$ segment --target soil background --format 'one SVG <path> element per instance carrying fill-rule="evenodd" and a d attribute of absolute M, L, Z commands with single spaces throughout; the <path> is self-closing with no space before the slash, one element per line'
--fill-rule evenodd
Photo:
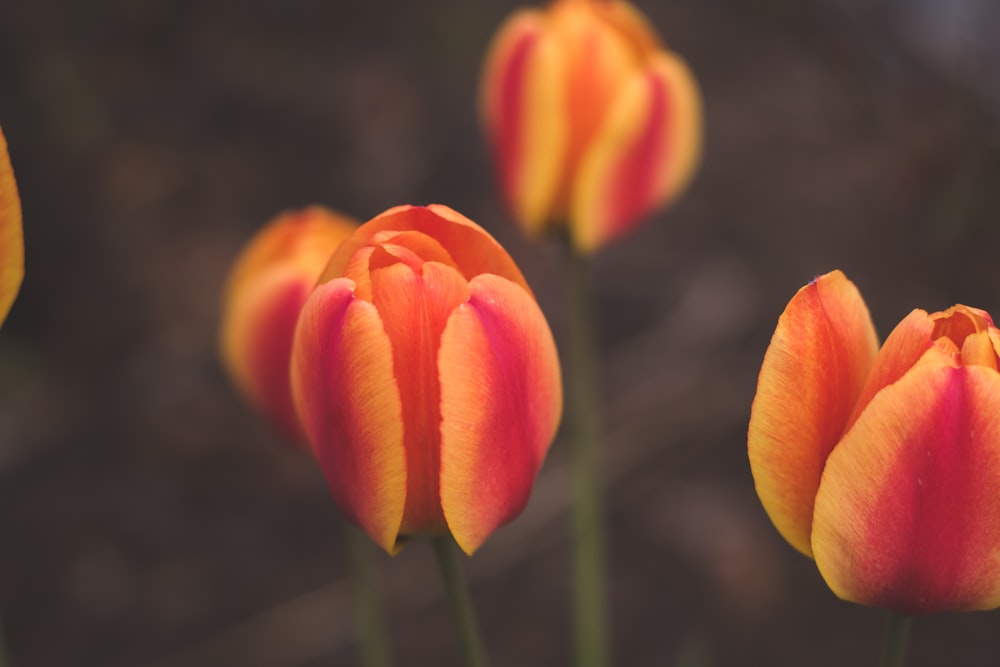
<path fill-rule="evenodd" d="M 245 239 L 279 211 L 320 203 L 365 220 L 398 203 L 447 203 L 482 224 L 505 244 L 526 273 L 560 341 L 566 338 L 558 248 L 525 243 L 498 200 L 476 113 L 476 80 L 489 36 L 516 3 L 496 0 L 286 0 L 4 0 L 0 5 L 0 111 L 24 206 L 28 277 L 0 338 L 0 616 L 11 664 L 17 667 L 310 667 L 357 664 L 343 525 L 314 464 L 270 432 L 232 389 L 217 360 L 219 298 L 227 268 Z M 597 254 L 592 267 L 599 317 L 606 440 L 602 463 L 609 528 L 609 590 L 615 664 L 630 667 L 824 666 L 876 664 L 885 614 L 835 599 L 810 561 L 783 542 L 758 504 L 746 457 L 746 427 L 760 362 L 779 313 L 797 289 L 818 274 L 841 267 L 861 290 L 883 337 L 914 306 L 938 311 L 960 301 L 1000 314 L 997 250 L 1000 245 L 1000 14 L 989 1 L 638 0 L 669 45 L 689 60 L 705 95 L 705 160 L 688 193 L 635 234 Z M 464 564 L 495 666 L 569 665 L 567 444 L 560 433 L 525 512 Z M 398 665 L 461 664 L 429 549 L 417 542 L 392 559 L 374 552 Z M 910 665 L 994 665 L 1000 662 L 1000 622 L 994 613 L 920 617 L 914 627 Z"/>

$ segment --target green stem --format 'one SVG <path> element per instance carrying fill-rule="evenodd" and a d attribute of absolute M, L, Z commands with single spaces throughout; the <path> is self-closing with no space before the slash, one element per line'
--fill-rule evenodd
<path fill-rule="evenodd" d="M 362 531 L 353 525 L 347 524 L 346 529 L 352 568 L 352 580 L 357 618 L 357 625 L 360 643 L 361 663 L 364 667 L 390 667 L 391 661 L 388 635 L 381 611 L 374 567 L 372 561 L 375 554 L 368 538 Z"/>
<path fill-rule="evenodd" d="M 578 667 L 602 667 L 608 663 L 608 643 L 605 614 L 604 567 L 604 537 L 599 470 L 600 439 L 599 406 L 597 391 L 597 353 L 592 312 L 588 262 L 571 249 L 567 249 L 566 276 L 569 283 L 569 354 L 567 366 L 567 392 L 572 441 L 571 462 L 573 497 L 573 533 L 574 541 L 573 564 L 575 597 L 574 612 L 575 659 Z"/>
<path fill-rule="evenodd" d="M 435 537 L 431 540 L 440 571 L 448 602 L 464 656 L 468 667 L 488 667 L 489 663 L 484 649 L 467 586 L 461 572 L 457 557 L 454 543 L 450 535 Z"/>
<path fill-rule="evenodd" d="M 900 667 L 904 665 L 910 630 L 911 618 L 891 611 L 890 610 L 882 653 L 881 667 Z"/>

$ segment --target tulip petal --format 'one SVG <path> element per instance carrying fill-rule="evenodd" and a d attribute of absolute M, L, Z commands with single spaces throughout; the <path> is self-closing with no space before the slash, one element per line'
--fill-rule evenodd
<path fill-rule="evenodd" d="M 407 477 L 400 392 L 393 374 L 393 356 L 390 341 L 375 306 L 368 302 L 353 297 L 353 283 L 345 278 L 318 285 L 304 305 L 295 334 L 292 359 L 292 390 L 299 416 L 329 484 L 333 497 L 346 516 L 363 528 L 376 543 L 390 553 L 395 551 L 406 499 Z"/>
<path fill-rule="evenodd" d="M 645 69 L 633 73 L 622 84 L 614 104 L 609 110 L 605 121 L 583 158 L 572 190 L 570 206 L 571 233 L 576 247 L 584 252 L 591 252 L 610 240 L 627 232 L 655 208 L 673 199 L 687 184 L 699 159 L 701 148 L 701 100 L 695 81 L 685 63 L 673 54 L 661 52 L 653 55 Z"/>
<path fill-rule="evenodd" d="M 457 266 L 451 256 L 436 240 L 424 233 L 418 232 L 403 232 L 383 231 L 373 236 L 373 242 L 377 243 L 398 260 L 404 261 L 415 267 L 424 262 L 435 262 L 453 267 Z"/>
<path fill-rule="evenodd" d="M 877 351 L 877 339 L 867 308 L 856 288 L 841 272 L 835 271 L 821 277 L 799 290 L 781 316 L 762 365 L 748 429 L 748 455 L 758 495 L 774 525 L 789 543 L 806 555 L 811 555 L 810 536 L 815 495 L 827 456 L 841 437 Z"/>
<path fill-rule="evenodd" d="M 471 298 L 453 313 L 442 336 L 438 365 L 441 384 L 441 498 L 446 520 L 457 543 L 467 553 L 473 553 L 494 530 L 516 516 L 526 504 L 535 477 L 558 425 L 563 405 L 559 366 L 554 342 L 544 317 L 534 300 L 516 284 L 495 276 L 483 275 L 470 282 Z"/>
<path fill-rule="evenodd" d="M 538 10 L 518 10 L 502 25 L 489 49 L 482 78 L 481 111 L 486 131 L 498 163 L 498 173 L 503 193 L 515 216 L 529 233 L 537 234 L 546 223 L 559 183 L 568 134 L 563 122 L 561 111 L 564 107 L 560 73 L 564 66 L 559 50 L 545 29 L 545 18 Z"/>
<path fill-rule="evenodd" d="M 19 290 L 24 274 L 24 249 L 21 205 L 5 137 L 0 129 L 0 326 L 4 322 Z"/>
<path fill-rule="evenodd" d="M 442 513 L 439 488 L 440 468 L 439 464 L 441 405 L 438 371 L 436 360 L 442 333 L 453 310 L 468 299 L 468 285 L 454 268 L 435 262 L 423 264 L 419 273 L 406 263 L 398 262 L 372 271 L 373 302 L 379 313 L 392 348 L 393 370 L 401 401 L 407 469 L 407 492 L 405 509 L 400 529 L 401 535 L 440 534 L 446 531 L 445 519 Z M 375 265 L 380 250 L 376 250 L 372 258 Z"/>
<path fill-rule="evenodd" d="M 956 367 L 934 349 L 927 354 L 937 359 L 920 363 L 895 384 L 878 393 L 828 459 L 816 503 L 813 544 L 817 566 L 831 588 L 840 598 L 912 615 L 944 611 L 990 609 L 1000 606 L 1000 448 L 1000 375 L 984 366 Z"/>
<path fill-rule="evenodd" d="M 343 243 L 333 255 L 320 278 L 320 282 L 343 276 L 355 253 L 373 242 L 376 236 L 386 231 L 417 232 L 428 235 L 449 254 L 458 270 L 469 280 L 479 274 L 488 273 L 502 276 L 517 283 L 530 293 L 530 288 L 513 260 L 502 246 L 480 226 L 454 210 L 442 205 L 431 205 L 426 207 L 405 205 L 392 208 L 362 225 L 354 235 Z"/>
<path fill-rule="evenodd" d="M 915 309 L 897 325 L 885 340 L 875 359 L 866 382 L 847 426 L 852 425 L 874 396 L 885 387 L 894 383 L 913 367 L 933 344 L 933 334 L 934 324 L 925 310 Z"/>
<path fill-rule="evenodd" d="M 993 370 L 997 370 L 997 357 L 988 333 L 985 330 L 968 336 L 964 342 L 961 351 L 962 365 L 970 366 L 977 365 L 989 368 Z"/>
<path fill-rule="evenodd" d="M 321 207 L 283 213 L 259 231 L 245 246 L 234 263 L 226 285 L 220 331 L 221 356 L 235 383 L 255 407 L 261 411 L 294 443 L 306 443 L 292 401 L 289 380 L 289 368 L 293 335 L 299 312 L 319 274 L 338 245 L 353 233 L 356 226 L 353 221 Z"/>
<path fill-rule="evenodd" d="M 610 11 L 611 5 L 588 0 L 559 2 L 552 5 L 548 14 L 547 33 L 553 40 L 555 52 L 560 57 L 559 84 L 565 88 L 561 116 L 568 138 L 564 153 L 560 180 L 550 213 L 551 222 L 564 225 L 568 215 L 572 192 L 582 160 L 593 144 L 614 105 L 623 81 L 640 68 L 648 55 L 619 32 L 609 18 L 628 19 L 624 15 Z"/>
<path fill-rule="evenodd" d="M 994 327 L 990 327 L 988 330 L 988 336 L 993 346 L 994 352 L 1000 358 L 1000 330 Z"/>
<path fill-rule="evenodd" d="M 263 272 L 241 290 L 235 292 L 227 302 L 222 331 L 222 351 L 225 362 L 235 382 L 256 408 L 266 414 L 273 424 L 295 443 L 304 443 L 305 439 L 293 404 L 289 382 L 289 368 L 294 330 L 301 308 L 314 284 L 290 267 L 279 266 Z"/>

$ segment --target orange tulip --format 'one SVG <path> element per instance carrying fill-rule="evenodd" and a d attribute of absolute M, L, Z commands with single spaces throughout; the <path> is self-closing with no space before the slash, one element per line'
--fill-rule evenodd
<path fill-rule="evenodd" d="M 21 206 L 13 171 L 8 152 L 5 136 L 0 128 L 0 326 L 4 322 L 17 295 L 24 275 L 24 249 Z"/>
<path fill-rule="evenodd" d="M 562 401 L 559 365 L 551 332 L 522 274 L 502 247 L 478 225 L 445 206 L 393 208 L 363 225 L 337 250 L 303 309 L 293 342 L 292 390 L 301 420 L 341 511 L 391 554 L 407 536 L 451 534 L 465 552 L 471 554 L 496 528 L 514 518 L 524 506 L 558 424 Z"/>
<path fill-rule="evenodd" d="M 221 332 L 222 357 L 229 374 L 254 406 L 265 414 L 291 442 L 306 443 L 292 402 L 289 373 L 293 332 L 302 306 L 334 250 L 353 233 L 357 225 L 354 221 L 319 207 L 283 213 L 257 233 L 244 247 L 233 266 L 225 288 Z"/>
<path fill-rule="evenodd" d="M 819 277 L 796 294 L 782 315 L 763 362 L 749 427 L 749 458 L 759 497 L 777 529 L 797 549 L 813 558 L 832 591 L 843 599 L 908 614 L 997 608 L 1000 602 L 1000 376 L 997 372 L 1000 334 L 987 312 L 961 305 L 933 314 L 916 309 L 903 319 L 880 348 L 866 307 L 856 288 L 838 271 Z"/>
<path fill-rule="evenodd" d="M 485 127 L 497 163 L 502 192 L 520 225 L 535 236 L 552 224 L 566 226 L 577 250 L 588 253 L 628 231 L 655 209 L 674 199 L 688 183 L 701 152 L 701 116 L 699 92 L 685 62 L 664 48 L 654 30 L 633 6 L 623 0 L 555 0 L 546 10 L 519 9 L 502 25 L 489 50 L 482 79 L 481 104 Z"/>

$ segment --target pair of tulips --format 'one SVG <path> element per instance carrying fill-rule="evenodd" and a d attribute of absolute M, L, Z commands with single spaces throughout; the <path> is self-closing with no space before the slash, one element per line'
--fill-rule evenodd
<path fill-rule="evenodd" d="M 361 226 L 319 207 L 281 216 L 253 239 L 234 268 L 227 291 L 222 347 L 229 368 L 249 398 L 292 438 L 310 442 L 341 511 L 390 554 L 409 536 L 451 533 L 461 548 L 471 554 L 494 529 L 520 513 L 557 427 L 562 405 L 560 371 L 553 337 L 525 279 L 505 250 L 479 226 L 446 206 L 404 206 L 389 210 Z"/>
<path fill-rule="evenodd" d="M 520 512 L 558 422 L 561 408 L 559 368 L 551 333 L 520 272 L 503 249 L 479 227 L 450 209 L 434 206 L 393 208 L 360 228 L 320 208 L 283 216 L 256 237 L 235 269 L 229 289 L 224 345 L 230 367 L 249 396 L 292 436 L 310 441 L 342 510 L 390 553 L 404 536 L 450 532 L 465 551 L 472 553 L 494 529 Z M 917 309 L 901 322 L 880 348 L 864 300 L 843 274 L 834 271 L 801 289 L 782 315 L 763 364 L 749 428 L 749 458 L 761 500 L 779 531 L 795 548 L 813 557 L 833 591 L 843 598 L 909 613 L 990 608 L 1000 605 L 1000 373 L 1000 333 L 986 312 L 961 305 L 933 315 Z"/>

